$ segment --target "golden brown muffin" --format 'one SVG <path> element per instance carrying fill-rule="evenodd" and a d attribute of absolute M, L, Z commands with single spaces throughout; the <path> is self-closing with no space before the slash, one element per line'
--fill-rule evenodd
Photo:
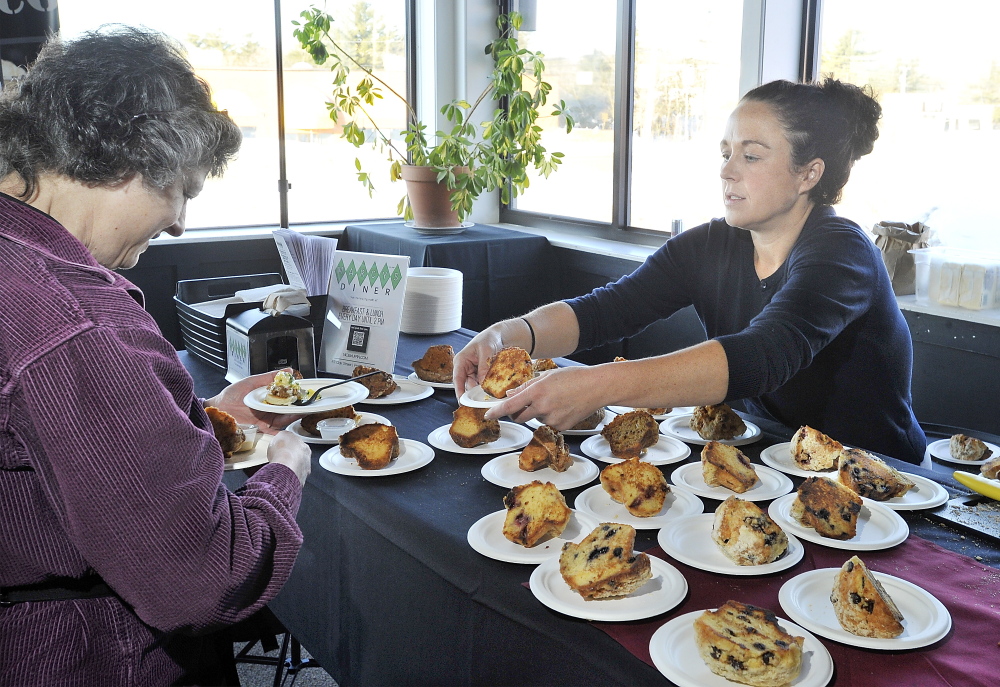
<path fill-rule="evenodd" d="M 475 408 L 461 405 L 453 412 L 453 421 L 449 429 L 449 434 L 454 442 L 459 446 L 465 448 L 471 448 L 481 444 L 495 441 L 500 438 L 501 428 L 498 420 L 484 420 L 484 416 L 488 408 Z"/>
<path fill-rule="evenodd" d="M 425 381 L 440 383 L 451 383 L 453 379 L 453 371 L 454 351 L 451 345 L 444 344 L 430 346 L 422 358 L 411 363 L 418 378 Z"/>
<path fill-rule="evenodd" d="M 624 505 L 629 513 L 637 517 L 649 517 L 657 515 L 662 509 L 670 489 L 663 474 L 657 467 L 634 458 L 615 464 L 609 465 L 602 470 L 600 476 L 601 486 L 613 500 Z"/>
<path fill-rule="evenodd" d="M 211 422 L 214 434 L 219 443 L 225 458 L 228 460 L 239 448 L 245 442 L 245 435 L 233 416 L 212 405 L 204 409 Z"/>
<path fill-rule="evenodd" d="M 800 486 L 791 508 L 791 515 L 804 526 L 815 529 L 821 536 L 841 540 L 847 540 L 856 536 L 857 519 L 862 507 L 862 499 L 848 488 L 825 477 L 809 477 Z"/>
<path fill-rule="evenodd" d="M 548 358 L 542 358 L 533 360 L 532 367 L 534 373 L 538 373 L 549 370 L 558 369 L 558 367 L 552 359 Z"/>
<path fill-rule="evenodd" d="M 563 547 L 559 562 L 560 573 L 569 586 L 587 600 L 622 597 L 634 592 L 652 577 L 650 560 L 647 554 L 634 552 L 635 529 L 628 525 L 617 523 L 602 523 L 578 544 L 567 542 Z"/>
<path fill-rule="evenodd" d="M 878 638 L 891 638 L 899 636 L 903 631 L 902 620 L 903 616 L 881 584 L 856 555 L 845 563 L 837 574 L 830 598 L 839 622 L 844 629 L 858 636 Z"/>
<path fill-rule="evenodd" d="M 980 467 L 980 471 L 982 475 L 990 479 L 997 479 L 998 473 L 1000 473 L 1000 456 L 994 456 Z"/>
<path fill-rule="evenodd" d="M 730 600 L 714 611 L 705 611 L 694 623 L 695 638 L 700 656 L 712 672 L 728 680 L 760 687 L 779 687 L 791 683 L 800 673 L 804 638 L 787 634 L 779 627 L 776 616 L 769 610 Z"/>
<path fill-rule="evenodd" d="M 903 496 L 914 486 L 913 482 L 903 474 L 893 468 L 880 459 L 860 449 L 851 448 L 843 450 L 839 459 L 839 474 L 841 483 L 863 497 L 878 501 L 885 501 L 891 498 Z"/>
<path fill-rule="evenodd" d="M 373 399 L 383 398 L 396 390 L 398 386 L 389 373 L 382 371 L 375 367 L 359 365 L 353 369 L 352 377 L 354 377 L 371 372 L 377 372 L 379 373 L 356 381 L 366 387 L 369 391 L 368 398 Z"/>
<path fill-rule="evenodd" d="M 377 423 L 373 423 L 360 426 L 343 434 L 340 439 L 340 451 L 343 456 L 356 459 L 360 467 L 365 470 L 371 470 L 384 468 L 399 455 L 399 439 L 397 431 L 394 426 Z"/>
<path fill-rule="evenodd" d="M 730 496 L 715 511 L 712 533 L 712 538 L 726 556 L 740 566 L 761 565 L 773 562 L 782 556 L 788 549 L 788 538 L 782 529 L 755 503 Z"/>
<path fill-rule="evenodd" d="M 564 497 L 552 483 L 535 480 L 529 484 L 513 487 L 503 500 L 507 511 L 503 528 L 503 535 L 512 542 L 530 548 L 547 539 L 561 535 L 568 523 L 572 512 L 566 504 Z"/>
<path fill-rule="evenodd" d="M 303 417 L 300 422 L 301 429 L 308 434 L 317 437 L 322 436 L 317 426 L 318 422 L 324 419 L 335 418 L 346 418 L 353 419 L 356 424 L 360 422 L 361 416 L 356 413 L 353 405 L 316 413 L 311 413 Z"/>
<path fill-rule="evenodd" d="M 839 455 L 843 449 L 843 445 L 821 432 L 808 426 L 802 426 L 793 435 L 790 445 L 791 454 L 794 461 L 802 470 L 818 471 L 836 468 Z"/>
<path fill-rule="evenodd" d="M 705 483 L 710 486 L 721 486 L 729 489 L 737 493 L 744 493 L 755 485 L 758 480 L 755 470 L 749 459 L 736 447 L 710 440 L 703 448 L 701 454 L 702 470 Z"/>
<path fill-rule="evenodd" d="M 525 350 L 518 347 L 505 347 L 488 361 L 489 368 L 481 384 L 483 391 L 495 398 L 504 398 L 509 390 L 516 388 L 529 380 L 533 377 L 531 358 Z"/>
<path fill-rule="evenodd" d="M 532 438 L 529 443 L 519 454 L 519 466 L 521 470 L 530 471 L 535 471 L 546 467 L 550 467 L 557 472 L 565 472 L 572 464 L 573 460 L 567 447 L 563 436 L 555 429 L 547 425 L 542 425 L 534 431 Z"/>
<path fill-rule="evenodd" d="M 740 436 L 746 432 L 747 428 L 743 420 L 726 404 L 722 403 L 708 406 L 699 406 L 694 409 L 689 425 L 702 438 L 708 440 L 730 440 Z"/>
<path fill-rule="evenodd" d="M 609 443 L 612 454 L 617 457 L 623 459 L 634 457 L 639 457 L 644 450 L 658 442 L 659 434 L 659 428 L 656 422 L 648 412 L 640 410 L 636 410 L 618 416 L 605 426 L 601 434 Z"/>
<path fill-rule="evenodd" d="M 600 408 L 579 422 L 570 429 L 573 430 L 593 430 L 605 420 L 605 408 Z"/>
<path fill-rule="evenodd" d="M 993 453 L 982 440 L 962 434 L 956 434 L 951 437 L 949 443 L 951 457 L 957 460 L 973 461 L 988 460 Z"/>

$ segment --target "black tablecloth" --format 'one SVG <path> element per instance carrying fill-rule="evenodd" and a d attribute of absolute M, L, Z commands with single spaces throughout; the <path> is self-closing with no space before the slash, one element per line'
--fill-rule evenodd
<path fill-rule="evenodd" d="M 480 517 L 501 509 L 505 490 L 486 481 L 479 470 L 491 457 L 454 454 L 435 449 L 435 459 L 428 466 L 410 473 L 380 477 L 345 477 L 328 472 L 317 463 L 325 447 L 317 447 L 298 518 L 306 540 L 290 580 L 270 606 L 282 622 L 342 685 L 391 685 L 414 684 L 606 685 L 669 684 L 666 679 L 589 623 L 549 611 L 524 586 L 534 566 L 499 562 L 476 553 L 467 542 L 467 531 Z M 362 406 L 387 417 L 398 427 L 401 436 L 426 443 L 429 432 L 448 423 L 457 404 L 452 390 L 436 390 L 430 398 L 399 406 Z M 983 556 L 987 564 L 1000 568 L 1000 547 L 933 522 L 919 513 L 901 512 L 914 533 L 960 553 Z M 449 343 L 459 349 L 472 335 L 462 330 L 432 337 L 401 335 L 395 373 L 410 374 L 410 364 L 432 344 Z M 790 429 L 751 418 L 764 431 L 760 441 L 741 448 L 756 463 L 763 447 L 790 439 Z M 185 361 L 194 372 L 200 394 L 210 396 L 224 384 L 219 372 L 186 355 Z M 954 492 L 957 485 L 944 475 L 896 462 L 897 466 L 947 484 Z M 639 531 L 637 549 L 655 545 L 655 531 Z M 571 503 L 586 486 L 564 492 Z M 241 475 L 227 472 L 227 483 L 235 487 Z M 572 452 L 580 454 L 578 438 L 568 437 Z M 719 502 L 706 500 L 706 513 L 715 509 Z M 663 466 L 667 477 L 678 465 Z M 686 463 L 699 460 L 695 449 Z"/>
<path fill-rule="evenodd" d="M 555 280 L 552 249 L 546 238 L 499 227 L 477 224 L 456 235 L 426 235 L 399 222 L 346 226 L 341 243 L 343 249 L 352 251 L 410 256 L 410 267 L 442 267 L 456 269 L 463 273 L 463 327 L 478 331 L 500 320 L 521 315 L 553 300 Z"/>

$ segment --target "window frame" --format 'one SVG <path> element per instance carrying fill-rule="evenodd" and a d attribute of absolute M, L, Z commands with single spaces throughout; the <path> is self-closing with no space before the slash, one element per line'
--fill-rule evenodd
<path fill-rule="evenodd" d="M 614 183 L 611 222 L 602 222 L 524 210 L 502 205 L 499 211 L 499 222 L 652 246 L 661 245 L 667 236 L 665 232 L 634 226 L 630 222 L 631 174 L 631 139 L 634 90 L 635 30 L 636 0 L 616 0 L 617 5 L 614 148 L 612 158 Z M 801 81 L 815 80 L 818 61 L 818 42 L 822 0 L 744 0 L 740 80 L 740 96 L 757 85 L 779 78 Z M 517 10 L 518 0 L 499 0 L 500 12 Z"/>

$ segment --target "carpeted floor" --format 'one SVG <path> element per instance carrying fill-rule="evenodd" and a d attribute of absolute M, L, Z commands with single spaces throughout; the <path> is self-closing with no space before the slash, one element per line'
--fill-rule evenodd
<path fill-rule="evenodd" d="M 337 682 L 321 667 L 307 667 L 295 673 L 285 672 L 282 683 L 283 687 L 337 687 Z M 275 665 L 261 665 L 239 662 L 237 667 L 242 687 L 273 687 L 276 669 Z M 280 651 L 262 652 L 259 643 L 248 652 L 252 655 L 276 658 Z M 302 662 L 310 658 L 309 653 L 302 649 Z M 245 645 L 235 644 L 235 651 L 239 652 Z"/>

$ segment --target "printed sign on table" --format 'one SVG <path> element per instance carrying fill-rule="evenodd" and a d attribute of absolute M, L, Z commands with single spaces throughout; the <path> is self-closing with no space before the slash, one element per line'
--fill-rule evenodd
<path fill-rule="evenodd" d="M 330 373 L 351 375 L 356 365 L 372 366 L 391 373 L 394 365 L 398 340 L 409 257 L 355 252 L 337 250 L 330 279 L 327 314 L 320 353 L 320 369 Z"/>

